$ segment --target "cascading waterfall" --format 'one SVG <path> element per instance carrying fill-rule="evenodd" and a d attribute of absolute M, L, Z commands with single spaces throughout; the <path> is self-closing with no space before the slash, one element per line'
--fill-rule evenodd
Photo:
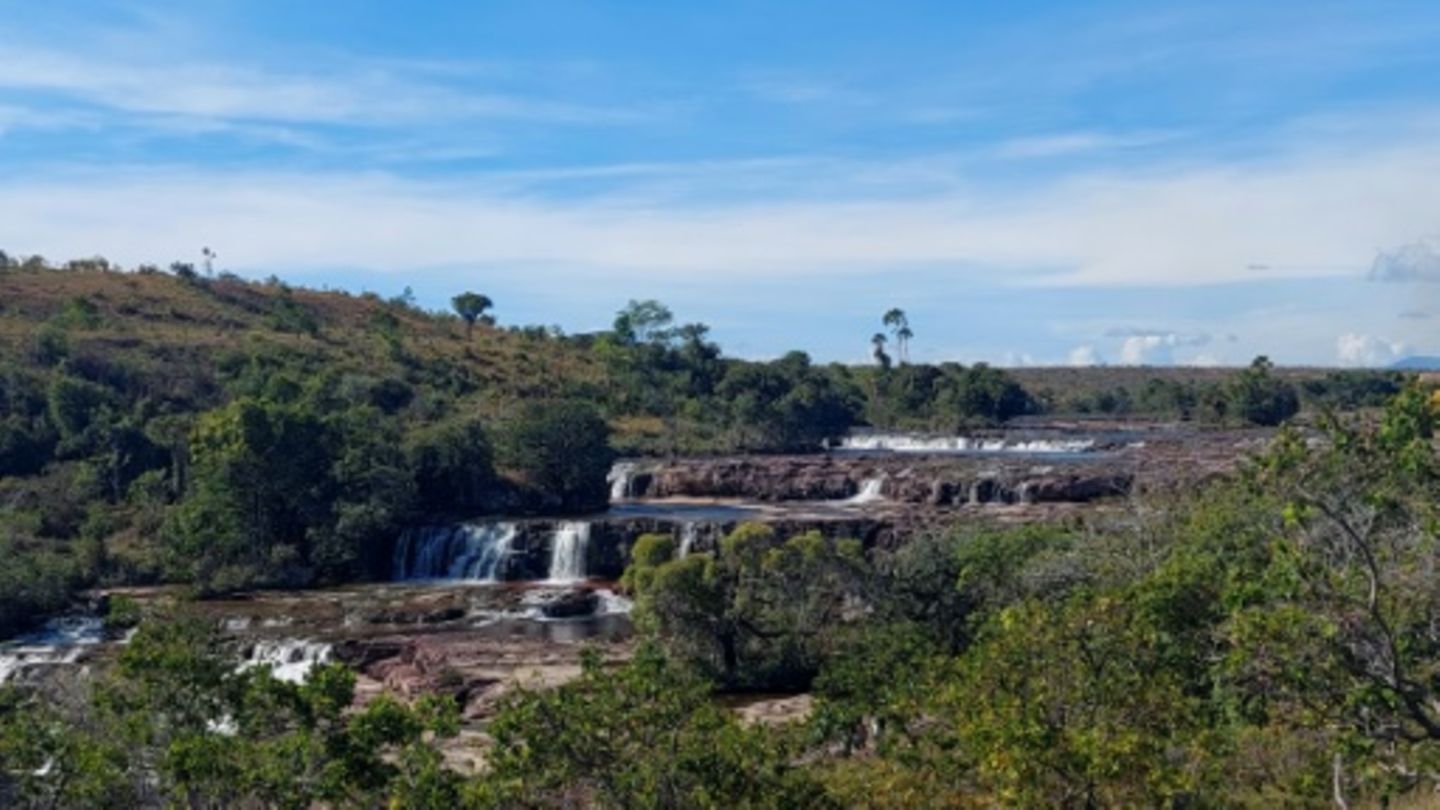
<path fill-rule="evenodd" d="M 330 661 L 333 647 L 327 643 L 297 639 L 277 640 L 263 640 L 256 643 L 249 656 L 239 667 L 241 671 L 262 666 L 269 666 L 272 674 L 277 680 L 293 683 L 300 683 L 306 680 L 313 669 Z"/>
<path fill-rule="evenodd" d="M 844 437 L 839 446 L 840 450 L 875 452 L 983 453 L 1056 454 L 1073 454 L 1095 450 L 1096 441 L 1092 439 L 1070 439 L 1066 440 L 1044 439 L 1009 441 L 1002 439 L 985 439 L 960 436 L 940 437 L 899 434 L 864 434 Z"/>
<path fill-rule="evenodd" d="M 698 538 L 698 523 L 691 521 L 682 523 L 680 535 L 680 542 L 678 550 L 678 558 L 684 558 L 693 552 L 695 544 Z"/>
<path fill-rule="evenodd" d="M 99 618 L 88 616 L 72 616 L 49 620 L 40 630 L 0 644 L 0 684 L 4 683 L 18 672 L 32 666 L 76 663 L 87 648 L 101 643 L 104 639 L 104 624 Z"/>
<path fill-rule="evenodd" d="M 585 580 L 587 573 L 587 557 L 591 525 L 587 522 L 563 522 L 557 526 L 552 542 L 551 557 L 548 580 L 552 582 L 575 582 Z"/>
<path fill-rule="evenodd" d="M 610 501 L 618 501 L 628 499 L 631 493 L 631 483 L 636 467 L 632 462 L 617 462 L 612 467 L 607 476 L 607 481 L 610 485 Z"/>
<path fill-rule="evenodd" d="M 875 477 L 864 480 L 858 493 L 845 501 L 849 504 L 866 504 L 875 502 L 883 499 L 882 489 L 884 481 L 884 477 Z"/>
<path fill-rule="evenodd" d="M 510 521 L 438 527 L 426 527 L 406 530 L 397 545 L 393 562 L 393 580 L 420 580 L 449 579 L 495 582 L 505 574 L 504 565 L 512 550 L 517 533 L 517 525 Z"/>

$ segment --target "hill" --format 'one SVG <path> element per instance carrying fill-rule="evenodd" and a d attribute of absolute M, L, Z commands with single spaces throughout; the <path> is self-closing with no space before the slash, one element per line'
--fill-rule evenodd
<path fill-rule="evenodd" d="M 1403 371 L 1440 371 L 1440 357 L 1432 356 L 1408 356 L 1390 365 L 1390 370 Z"/>

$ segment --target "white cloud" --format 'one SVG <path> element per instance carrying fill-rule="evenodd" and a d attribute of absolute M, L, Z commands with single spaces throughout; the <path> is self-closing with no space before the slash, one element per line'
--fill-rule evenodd
<path fill-rule="evenodd" d="M 1072 348 L 1067 355 L 1067 365 L 1081 367 L 1103 365 L 1103 360 L 1095 347 L 1088 345 L 1083 345 Z"/>
<path fill-rule="evenodd" d="M 1173 341 L 1162 335 L 1137 335 L 1125 339 L 1120 349 L 1120 363 L 1126 365 L 1173 365 Z"/>
<path fill-rule="evenodd" d="M 1380 251 L 1374 259 L 1369 272 L 1369 279 L 1381 281 L 1416 281 L 1435 282 L 1440 281 L 1440 242 L 1434 239 L 1421 239 L 1400 246 L 1392 251 Z"/>
<path fill-rule="evenodd" d="M 1348 366 L 1379 366 L 1388 365 L 1400 359 L 1408 353 L 1407 347 L 1404 343 L 1364 334 L 1346 333 L 1339 337 L 1336 344 L 1337 358 L 1340 364 Z"/>
<path fill-rule="evenodd" d="M 705 201 L 706 176 L 677 167 L 636 178 L 616 177 L 616 190 L 600 196 L 566 197 L 525 191 L 523 179 L 471 175 L 443 181 L 404 180 L 382 175 L 102 171 L 7 180 L 0 184 L 0 245 L 57 256 L 105 254 L 129 263 L 175 255 L 176 244 L 225 243 L 235 262 L 258 267 L 356 266 L 401 270 L 434 265 L 522 262 L 617 268 L 639 275 L 727 272 L 738 276 L 865 272 L 902 264 L 955 266 L 955 274 L 1006 272 L 1014 283 L 1169 286 L 1255 280 L 1245 265 L 1256 255 L 1288 257 L 1267 279 L 1349 275 L 1365 265 L 1374 244 L 1396 244 L 1440 210 L 1440 184 L 1414 183 L 1414 177 L 1440 172 L 1440 147 L 1431 144 L 1237 169 L 1213 168 L 1142 174 L 1098 173 L 1067 179 L 1021 194 L 956 185 L 950 191 L 917 197 L 877 186 L 846 188 L 844 167 L 830 161 L 813 168 L 826 179 L 816 192 L 805 167 L 742 166 L 744 196 Z M 743 185 L 729 177 L 714 182 L 732 190 Z"/>
<path fill-rule="evenodd" d="M 1185 333 L 1170 331 L 1128 328 L 1108 330 L 1107 336 L 1124 338 L 1120 351 L 1120 362 L 1125 365 L 1173 365 L 1175 361 L 1174 350 L 1181 347 L 1197 347 L 1209 344 L 1212 338 L 1206 333 Z"/>
<path fill-rule="evenodd" d="M 967 160 L 951 154 L 886 161 L 852 161 L 811 157 L 553 167 L 425 180 L 374 173 L 262 173 L 249 171 L 96 169 L 0 178 L 0 242 L 6 249 L 58 257 L 102 253 L 129 264 L 191 254 L 196 244 L 220 244 L 237 267 L 284 271 L 346 266 L 402 271 L 425 267 L 495 264 L 553 265 L 643 276 L 811 277 L 818 274 L 877 273 L 903 266 L 948 268 L 960 282 L 970 273 L 1017 284 L 1175 286 L 1256 281 L 1256 258 L 1266 259 L 1265 280 L 1360 276 L 1374 257 L 1374 245 L 1399 245 L 1434 228 L 1440 185 L 1413 180 L 1440 173 L 1440 140 L 1407 129 L 1406 142 L 1383 146 L 1348 143 L 1333 150 L 1287 150 L 1242 165 L 1222 162 L 1078 170 L 1018 186 L 976 179 Z M 270 107 L 248 79 L 224 103 L 234 112 Z M 321 91 L 336 116 L 369 114 L 352 110 L 348 90 Z M 278 92 L 302 116 L 312 96 L 298 89 Z M 21 70 L 0 60 L 0 77 Z M 143 83 L 167 83 L 147 72 Z"/>
<path fill-rule="evenodd" d="M 555 123 L 629 123 L 644 117 L 636 110 L 597 107 L 494 92 L 485 92 L 427 81 L 417 72 L 387 63 L 338 65 L 323 73 L 279 70 L 251 64 L 225 64 L 172 58 L 146 59 L 143 53 L 110 54 L 0 45 L 0 88 L 56 93 L 70 99 L 163 122 L 166 116 L 206 120 L 287 122 L 309 124 L 414 125 L 482 119 L 519 119 Z"/>

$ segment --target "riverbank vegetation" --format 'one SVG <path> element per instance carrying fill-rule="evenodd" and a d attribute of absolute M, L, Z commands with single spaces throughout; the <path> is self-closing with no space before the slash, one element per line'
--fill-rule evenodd
<path fill-rule="evenodd" d="M 961 527 L 924 534 L 892 551 L 863 555 L 853 543 L 742 525 L 712 552 L 680 556 L 668 536 L 640 540 L 625 584 L 636 597 L 642 649 L 629 663 L 607 666 L 593 657 L 580 678 L 558 688 L 513 692 L 489 726 L 495 745 L 480 775 L 447 772 L 431 746 L 449 732 L 449 714 L 430 701 L 408 708 L 385 701 L 357 715 L 337 715 L 345 675 L 331 670 L 295 690 L 190 663 L 207 642 L 154 624 L 121 656 L 119 689 L 144 706 L 146 683 L 186 697 L 168 712 L 201 706 L 185 721 L 152 707 L 132 724 L 140 742 L 123 748 L 93 737 L 95 707 L 72 715 L 13 691 L 0 700 L 0 757 L 9 798 L 42 804 L 59 789 L 112 796 L 103 785 L 156 785 L 173 797 L 282 805 L 277 786 L 293 779 L 310 801 L 426 807 L 848 807 L 1373 806 L 1431 798 L 1440 784 L 1440 591 L 1435 588 L 1440 470 L 1433 443 L 1436 415 L 1429 393 L 1412 384 L 1372 420 L 1330 420 L 1319 442 L 1287 429 L 1237 475 L 1180 498 L 1138 502 L 1133 512 L 1110 521 L 1013 529 Z M 808 689 L 816 700 L 809 718 L 777 726 L 745 725 L 712 698 L 717 692 Z M 327 781 L 377 757 L 384 765 L 343 793 Z M 217 763 L 211 755 L 221 744 L 249 754 Z M 238 726 L 216 730 L 201 720 L 239 718 Z M 305 751 L 304 758 L 271 761 L 277 751 Z"/>

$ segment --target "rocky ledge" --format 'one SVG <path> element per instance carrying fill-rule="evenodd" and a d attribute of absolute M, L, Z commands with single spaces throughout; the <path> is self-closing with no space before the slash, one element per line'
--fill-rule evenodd
<path fill-rule="evenodd" d="M 1264 445 L 1271 433 L 1252 430 L 1221 431 L 1173 428 L 1151 431 L 1139 441 L 1099 443 L 1090 451 L 1052 454 L 1004 453 L 947 454 L 943 453 L 830 453 L 803 455 L 698 458 L 667 461 L 637 460 L 619 464 L 612 479 L 615 495 L 628 499 L 727 498 L 762 502 L 876 500 L 936 506 L 999 504 L 1085 503 L 1128 495 L 1136 491 L 1191 485 L 1204 478 L 1229 472 L 1244 455 Z"/>

